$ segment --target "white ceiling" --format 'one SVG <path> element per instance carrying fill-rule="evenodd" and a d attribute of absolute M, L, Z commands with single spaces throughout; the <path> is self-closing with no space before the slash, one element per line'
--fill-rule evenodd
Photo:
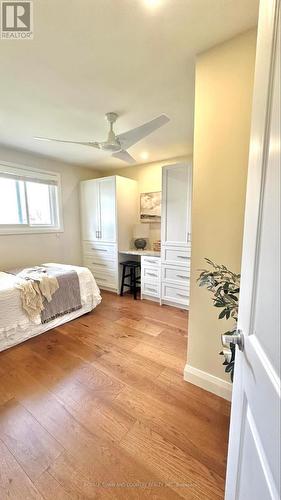
<path fill-rule="evenodd" d="M 107 132 L 107 124 L 103 115 L 110 110 L 121 114 L 116 126 L 116 132 L 121 133 L 165 112 L 172 121 L 129 150 L 139 163 L 143 163 L 141 156 L 142 151 L 149 151 L 149 162 L 192 153 L 194 90 L 194 66 L 196 54 L 257 24 L 258 0 L 158 0 L 158 5 L 152 8 L 147 5 L 147 0 L 34 0 L 34 41 L 0 40 L 0 61 L 1 65 L 0 86 L 0 143 L 6 145 L 53 157 L 70 163 L 102 168 L 125 166 L 121 161 L 112 158 L 105 153 L 87 147 L 35 141 L 32 136 L 46 136 L 77 141 L 104 140 Z"/>

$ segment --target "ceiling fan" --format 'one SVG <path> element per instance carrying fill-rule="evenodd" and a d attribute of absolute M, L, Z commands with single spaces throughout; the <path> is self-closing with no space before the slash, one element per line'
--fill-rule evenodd
<path fill-rule="evenodd" d="M 93 142 L 95 141 L 82 142 L 63 140 L 52 138 L 38 137 L 34 137 L 34 139 L 46 141 L 50 141 L 88 146 L 112 153 L 112 157 L 117 158 L 129 164 L 134 164 L 137 162 L 126 150 L 147 136 L 165 124 L 170 121 L 169 117 L 163 114 L 144 124 L 138 127 L 121 134 L 116 135 L 113 129 L 113 125 L 116 121 L 118 117 L 118 114 L 110 112 L 105 115 L 110 127 L 107 140 L 102 142 Z"/>

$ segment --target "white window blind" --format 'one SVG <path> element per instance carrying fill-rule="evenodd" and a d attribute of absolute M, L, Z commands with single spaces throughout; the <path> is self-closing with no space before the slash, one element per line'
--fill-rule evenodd
<path fill-rule="evenodd" d="M 59 174 L 52 172 L 41 171 L 24 167 L 14 166 L 0 163 L 0 233 L 5 234 L 12 234 L 26 232 L 50 232 L 62 230 L 61 215 L 60 188 L 60 178 Z"/>

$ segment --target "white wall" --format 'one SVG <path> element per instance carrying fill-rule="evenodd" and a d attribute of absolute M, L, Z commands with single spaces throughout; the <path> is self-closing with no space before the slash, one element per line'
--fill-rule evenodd
<path fill-rule="evenodd" d="M 91 169 L 77 167 L 17 150 L 0 147 L 0 162 L 4 161 L 61 173 L 64 232 L 60 233 L 9 235 L 0 235 L 0 270 L 4 270 L 14 266 L 39 264 L 45 262 L 57 262 L 81 265 L 80 213 L 79 208 L 79 184 L 80 180 L 90 179 L 100 176 L 97 172 Z"/>
<path fill-rule="evenodd" d="M 231 321 L 218 320 L 218 310 L 213 307 L 211 294 L 204 288 L 199 288 L 197 281 L 199 269 L 206 268 L 205 256 L 218 264 L 223 264 L 236 273 L 240 272 L 249 143 L 255 61 L 256 31 L 251 30 L 205 52 L 198 57 L 196 67 L 193 190 L 192 221 L 192 257 L 190 313 L 189 319 L 187 380 L 191 381 L 211 390 L 217 385 L 223 396 L 228 389 L 229 376 L 225 373 L 222 364 L 220 334 L 234 325 Z"/>

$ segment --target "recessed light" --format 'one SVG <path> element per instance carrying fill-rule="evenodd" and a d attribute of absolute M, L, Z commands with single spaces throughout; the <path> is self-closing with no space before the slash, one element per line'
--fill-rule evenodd
<path fill-rule="evenodd" d="M 156 7 L 160 4 L 160 0 L 145 0 L 145 2 L 147 6 L 152 8 Z"/>
<path fill-rule="evenodd" d="M 149 157 L 149 153 L 147 152 L 142 152 L 141 155 L 140 154 L 142 160 L 146 161 Z"/>

